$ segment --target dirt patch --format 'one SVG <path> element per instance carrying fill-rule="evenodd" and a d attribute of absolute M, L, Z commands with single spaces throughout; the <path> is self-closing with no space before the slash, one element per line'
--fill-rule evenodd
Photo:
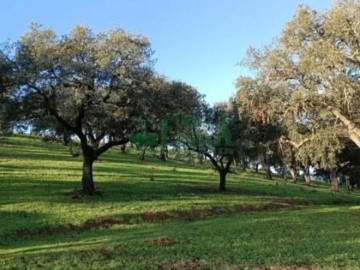
<path fill-rule="evenodd" d="M 270 202 L 270 204 L 280 205 L 287 206 L 304 206 L 309 205 L 309 202 L 300 200 L 287 199 L 283 198 L 279 198 Z"/>
<path fill-rule="evenodd" d="M 36 230 L 22 229 L 16 231 L 16 235 L 19 237 L 24 238 L 37 235 L 48 236 L 60 234 L 75 233 L 80 233 L 82 232 L 100 228 L 108 228 L 115 225 L 128 225 L 133 224 L 126 218 L 117 218 L 107 217 L 109 218 L 104 218 L 87 220 L 84 224 L 80 225 L 69 224 L 65 225 L 53 226 L 46 226 Z"/>
<path fill-rule="evenodd" d="M 111 250 L 110 252 L 110 250 L 105 248 L 101 248 L 99 251 L 99 252 L 102 256 L 104 259 L 111 260 L 113 258 L 113 254 Z"/>
<path fill-rule="evenodd" d="M 96 252 L 93 250 L 80 250 L 82 251 L 78 251 L 77 254 L 79 254 L 81 257 L 86 258 L 90 258 L 94 256 Z"/>
<path fill-rule="evenodd" d="M 19 237 L 28 237 L 32 235 L 31 231 L 27 229 L 21 229 L 16 231 L 16 235 Z"/>
<path fill-rule="evenodd" d="M 114 251 L 120 253 L 118 252 L 122 252 L 124 248 L 122 245 L 118 245 L 114 246 Z"/>
<path fill-rule="evenodd" d="M 139 215 L 143 221 L 153 222 L 167 220 L 172 218 L 173 217 L 172 212 L 169 212 L 161 211 L 159 212 L 146 212 L 139 214 Z"/>
<path fill-rule="evenodd" d="M 148 243 L 158 246 L 169 246 L 174 244 L 176 242 L 168 238 L 159 238 L 157 239 L 152 239 L 148 240 Z"/>
<path fill-rule="evenodd" d="M 210 208 L 194 208 L 190 210 L 159 211 L 157 212 L 145 212 L 134 215 L 128 218 L 123 217 L 119 218 L 111 217 L 106 217 L 95 219 L 91 219 L 80 225 L 71 224 L 55 226 L 47 226 L 36 230 L 22 229 L 16 231 L 17 237 L 24 238 L 38 235 L 49 236 L 58 234 L 77 233 L 103 228 L 108 228 L 117 225 L 129 225 L 134 224 L 133 219 L 137 222 L 140 220 L 147 222 L 158 222 L 176 219 L 182 219 L 190 221 L 210 217 L 228 215 L 246 212 L 262 211 L 282 209 L 291 208 L 295 208 L 307 205 L 309 204 L 304 201 L 278 198 L 266 204 L 250 205 L 236 205 L 229 207 L 224 207 L 214 206 Z"/>

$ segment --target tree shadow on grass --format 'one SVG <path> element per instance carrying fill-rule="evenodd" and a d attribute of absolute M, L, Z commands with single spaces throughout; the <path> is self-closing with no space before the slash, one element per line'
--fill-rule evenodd
<path fill-rule="evenodd" d="M 115 228 L 84 232 L 76 235 L 58 235 L 51 237 L 41 237 L 21 242 L 21 247 L 10 243 L 6 250 L 0 251 L 2 258 L 9 260 L 18 260 L 20 256 L 26 256 L 27 262 L 43 260 L 54 263 L 64 257 L 73 260 L 78 260 L 80 264 L 86 251 L 93 251 L 87 254 L 87 262 L 97 259 L 89 255 L 93 253 L 100 254 L 100 249 L 106 249 L 112 254 L 113 263 L 124 260 L 128 263 L 137 262 L 140 253 L 142 260 L 150 263 L 163 262 L 162 258 L 173 259 L 176 251 L 176 259 L 191 258 L 191 254 L 195 254 L 198 259 L 208 260 L 212 258 L 217 258 L 214 262 L 240 265 L 244 263 L 253 267 L 260 267 L 264 265 L 293 265 L 306 264 L 310 265 L 322 263 L 323 266 L 332 266 L 337 263 L 334 258 L 343 259 L 345 266 L 350 263 L 351 258 L 356 258 L 360 244 L 359 238 L 360 228 L 355 226 L 353 231 L 341 226 L 353 222 L 349 219 L 346 211 L 339 211 L 319 212 L 312 209 L 306 209 L 297 211 L 261 212 L 250 214 L 240 214 L 235 216 L 210 218 L 197 221 L 179 221 L 146 225 L 138 225 L 130 227 L 119 226 Z M 152 245 L 150 239 L 171 239 L 173 245 L 168 247 Z M 107 265 L 108 258 L 103 257 L 103 266 Z M 115 248 L 121 245 L 120 252 Z M 221 259 L 216 255 L 222 254 Z"/>
<path fill-rule="evenodd" d="M 10 239 L 14 239 L 18 237 L 23 237 L 29 235 L 29 231 L 45 224 L 49 217 L 48 215 L 34 211 L 17 210 L 15 211 L 4 210 L 0 210 L 0 218 L 1 222 L 0 227 L 0 247 L 6 245 L 4 244 L 5 238 L 4 240 L 4 235 L 9 235 Z M 20 230 L 16 233 L 13 233 L 18 230 Z"/>

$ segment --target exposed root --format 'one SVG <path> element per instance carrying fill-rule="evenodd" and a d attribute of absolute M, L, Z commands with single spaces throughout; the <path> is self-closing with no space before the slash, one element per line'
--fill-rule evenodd
<path fill-rule="evenodd" d="M 78 189 L 70 192 L 65 192 L 64 195 L 68 196 L 72 199 L 79 199 L 85 196 L 97 196 L 102 197 L 102 193 L 99 191 L 95 191 L 95 192 L 90 194 L 82 189 Z"/>

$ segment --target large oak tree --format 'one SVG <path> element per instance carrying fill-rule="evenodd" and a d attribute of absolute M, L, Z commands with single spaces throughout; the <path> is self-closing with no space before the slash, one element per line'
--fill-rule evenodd
<path fill-rule="evenodd" d="M 250 49 L 249 57 L 245 62 L 253 68 L 256 80 L 262 86 L 262 104 L 256 108 L 265 115 L 264 117 L 280 123 L 286 127 L 285 137 L 283 141 L 302 147 L 297 147 L 295 153 L 299 161 L 315 166 L 320 164 L 325 169 L 332 171 L 333 190 L 337 190 L 336 170 L 338 165 L 335 159 L 338 152 L 342 150 L 347 140 L 350 140 L 360 148 L 360 90 L 359 86 L 360 40 L 360 3 L 356 1 L 337 1 L 329 10 L 323 13 L 319 13 L 304 6 L 300 6 L 293 18 L 285 27 L 282 34 L 273 45 L 259 50 Z"/>
<path fill-rule="evenodd" d="M 129 139 L 131 118 L 141 112 L 141 102 L 145 100 L 149 90 L 148 82 L 152 75 L 152 52 L 149 41 L 145 37 L 132 35 L 120 29 L 115 29 L 95 35 L 89 28 L 82 26 L 77 26 L 67 35 L 59 36 L 52 30 L 33 24 L 27 33 L 21 37 L 17 44 L 13 61 L 16 65 L 18 78 L 18 95 L 21 99 L 23 111 L 28 119 L 33 120 L 46 117 L 58 123 L 66 131 L 77 136 L 80 141 L 83 157 L 82 192 L 91 195 L 96 193 L 93 177 L 93 162 L 101 155 L 113 146 L 126 143 Z"/>

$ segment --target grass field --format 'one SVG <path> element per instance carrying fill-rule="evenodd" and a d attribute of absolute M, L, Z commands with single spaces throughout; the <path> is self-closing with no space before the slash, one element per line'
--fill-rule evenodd
<path fill-rule="evenodd" d="M 170 160 L 164 163 L 150 155 L 145 162 L 139 161 L 136 154 L 123 155 L 116 149 L 109 150 L 94 167 L 94 175 L 97 188 L 103 193 L 102 197 L 71 197 L 70 192 L 80 187 L 81 169 L 81 158 L 72 158 L 67 148 L 55 143 L 45 143 L 36 137 L 24 136 L 13 136 L 0 143 L 0 269 L 247 269 L 360 269 L 360 191 L 331 193 L 326 184 L 315 184 L 310 188 L 301 183 L 295 184 L 283 179 L 263 180 L 263 176 L 248 172 L 236 171 L 228 176 L 227 193 L 218 193 L 218 177 L 214 171 L 204 166 L 190 166 L 185 162 Z"/>

